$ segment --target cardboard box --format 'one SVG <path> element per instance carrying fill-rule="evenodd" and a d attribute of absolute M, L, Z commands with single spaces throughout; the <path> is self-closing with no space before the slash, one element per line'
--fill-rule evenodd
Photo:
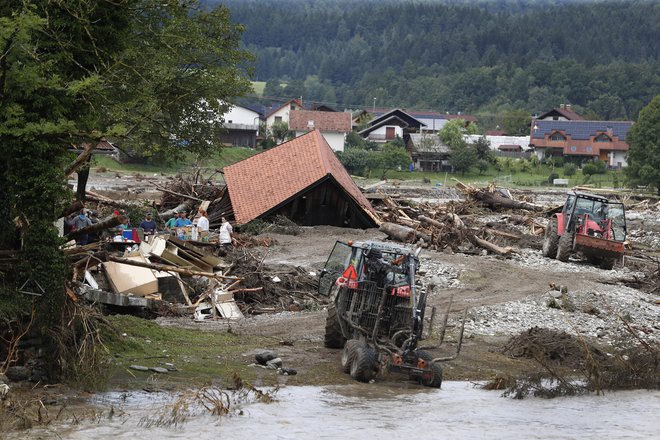
<path fill-rule="evenodd" d="M 143 296 L 158 292 L 158 280 L 154 273 L 151 269 L 119 263 L 113 262 L 107 262 L 103 264 L 108 280 L 115 293 L 124 294 L 132 294 L 138 296 Z M 143 262 L 148 262 L 140 255 L 132 255 L 127 259 Z"/>

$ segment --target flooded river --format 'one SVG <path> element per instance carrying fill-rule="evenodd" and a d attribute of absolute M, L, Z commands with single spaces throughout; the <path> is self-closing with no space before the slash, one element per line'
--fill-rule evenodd
<path fill-rule="evenodd" d="M 106 408 L 115 407 L 113 418 L 104 416 L 94 421 L 85 421 L 74 426 L 61 425 L 30 431 L 29 438 L 98 439 L 192 439 L 196 440 L 217 439 L 331 439 L 404 438 L 425 439 L 450 438 L 458 440 L 479 439 L 657 439 L 660 428 L 657 417 L 660 412 L 660 391 L 637 391 L 609 393 L 603 396 L 586 396 L 546 400 L 533 398 L 518 400 L 500 397 L 502 392 L 481 390 L 466 382 L 445 382 L 441 391 L 402 384 L 362 384 L 322 387 L 286 387 L 277 392 L 277 402 L 269 404 L 255 403 L 244 406 L 243 413 L 220 418 L 206 414 L 191 417 L 176 426 L 160 426 L 155 421 L 158 406 L 171 400 L 168 395 L 139 393 L 128 394 L 110 393 L 97 398 L 95 404 Z M 27 438 L 28 432 L 9 438 Z"/>

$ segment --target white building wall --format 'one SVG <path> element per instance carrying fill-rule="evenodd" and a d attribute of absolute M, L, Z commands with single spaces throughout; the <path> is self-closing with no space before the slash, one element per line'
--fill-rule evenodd
<path fill-rule="evenodd" d="M 403 138 L 403 128 L 399 126 L 383 126 L 369 133 L 368 139 L 372 141 L 379 142 L 387 142 L 386 136 L 387 128 L 391 128 L 394 127 L 395 131 L 395 137 L 399 137 Z"/>
<path fill-rule="evenodd" d="M 286 123 L 288 125 L 289 122 L 290 108 L 289 106 L 285 106 L 269 116 L 266 120 L 267 127 L 271 127 L 275 122 L 277 117 L 281 117 L 282 122 Z"/>
<path fill-rule="evenodd" d="M 520 145 L 524 151 L 529 149 L 530 137 L 528 136 L 485 136 L 490 143 L 491 150 L 497 150 L 502 145 Z M 475 143 L 478 139 L 482 137 L 481 135 L 467 135 L 464 137 L 467 143 Z"/>
<path fill-rule="evenodd" d="M 330 146 L 334 151 L 344 151 L 345 133 L 337 132 L 322 132 L 323 136 Z"/>
<path fill-rule="evenodd" d="M 233 106 L 227 113 L 223 115 L 226 124 L 240 124 L 254 126 L 259 126 L 259 114 L 256 112 L 243 107 L 237 106 Z"/>
<path fill-rule="evenodd" d="M 617 168 L 620 167 L 628 167 L 627 160 L 627 151 L 614 151 L 610 153 L 609 166 Z"/>
<path fill-rule="evenodd" d="M 344 151 L 344 147 L 346 134 L 339 132 L 321 132 L 322 135 L 331 148 L 335 151 Z M 305 134 L 310 131 L 296 131 L 294 136 L 298 137 Z"/>

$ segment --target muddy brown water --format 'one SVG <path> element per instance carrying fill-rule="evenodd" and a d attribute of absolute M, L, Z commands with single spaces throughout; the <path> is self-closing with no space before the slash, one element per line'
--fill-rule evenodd
<path fill-rule="evenodd" d="M 459 439 L 645 439 L 658 438 L 657 415 L 660 411 L 660 391 L 629 391 L 608 393 L 602 396 L 587 396 L 547 399 L 528 398 L 523 400 L 504 399 L 499 391 L 485 391 L 468 382 L 445 382 L 440 390 L 424 388 L 412 384 L 398 383 L 359 384 L 321 387 L 286 387 L 277 392 L 277 402 L 269 404 L 253 403 L 242 406 L 242 416 L 235 407 L 230 416 L 218 417 L 201 412 L 176 426 L 156 426 L 152 423 L 161 414 L 169 414 L 167 403 L 173 399 L 169 394 L 139 393 L 130 394 L 110 393 L 97 396 L 89 403 L 101 407 L 114 407 L 113 418 L 103 416 L 93 421 L 84 421 L 76 425 L 54 425 L 8 438 L 71 439 L 219 439 L 356 439 L 388 437 L 426 439 L 446 438 Z"/>

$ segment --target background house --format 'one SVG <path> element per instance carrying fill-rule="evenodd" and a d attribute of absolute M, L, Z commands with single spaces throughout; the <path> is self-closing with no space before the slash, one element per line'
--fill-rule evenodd
<path fill-rule="evenodd" d="M 343 151 L 346 136 L 351 130 L 351 114 L 346 112 L 315 111 L 307 110 L 292 110 L 290 114 L 289 129 L 295 132 L 296 137 L 304 134 L 312 130 L 319 130 L 327 142 L 334 151 Z"/>
<path fill-rule="evenodd" d="M 272 107 L 265 115 L 265 120 L 267 128 L 271 128 L 274 123 L 286 123 L 288 126 L 290 119 L 290 112 L 294 110 L 300 110 L 304 109 L 301 101 L 297 99 L 291 99 L 283 104 L 276 107 Z"/>
<path fill-rule="evenodd" d="M 409 139 L 408 135 L 411 133 L 419 133 L 424 124 L 401 109 L 394 109 L 375 118 L 368 122 L 368 127 L 359 132 L 360 136 L 371 142 L 380 143 L 384 143 L 389 142 L 399 137 L 407 144 Z"/>
<path fill-rule="evenodd" d="M 437 134 L 431 133 L 414 133 L 409 135 L 409 140 L 407 147 L 411 154 L 412 163 L 415 170 L 422 171 L 427 171 L 434 172 L 446 170 L 450 170 L 451 166 L 449 162 L 450 152 L 449 147 L 441 142 Z"/>
<path fill-rule="evenodd" d="M 551 156 L 561 156 L 570 158 L 574 161 L 580 161 L 598 159 L 603 160 L 610 168 L 621 168 L 627 166 L 626 157 L 629 147 L 626 141 L 627 134 L 634 122 L 629 121 L 595 121 L 573 120 L 550 120 L 546 119 L 533 121 L 530 136 L 530 143 L 539 159 Z"/>
<path fill-rule="evenodd" d="M 569 120 L 584 120 L 580 115 L 573 111 L 571 104 L 560 104 L 560 106 L 549 111 L 537 117 L 536 120 L 553 120 L 557 121 L 560 120 L 564 121 Z"/>
<path fill-rule="evenodd" d="M 225 131 L 220 136 L 220 142 L 226 145 L 237 146 L 244 146 L 254 148 L 256 147 L 256 141 L 258 134 L 259 126 L 262 115 L 256 111 L 248 108 L 237 105 L 233 105 L 228 112 L 223 115 Z"/>
<path fill-rule="evenodd" d="M 484 135 L 490 144 L 490 148 L 498 155 L 509 157 L 528 157 L 531 155 L 530 138 L 527 136 L 516 136 L 494 135 L 488 135 Z M 466 135 L 465 139 L 467 142 L 473 144 L 483 135 Z"/>

